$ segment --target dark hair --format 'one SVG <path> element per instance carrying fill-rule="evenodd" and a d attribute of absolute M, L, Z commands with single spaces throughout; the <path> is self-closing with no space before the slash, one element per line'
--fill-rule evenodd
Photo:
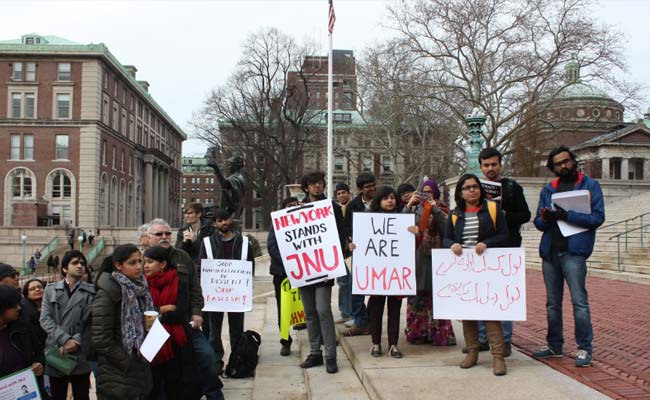
<path fill-rule="evenodd" d="M 559 154 L 563 152 L 568 152 L 570 156 L 574 163 L 578 160 L 576 160 L 576 155 L 566 146 L 565 145 L 561 145 L 552 149 L 548 156 L 546 165 L 547 167 L 550 171 L 554 171 L 553 158 Z"/>
<path fill-rule="evenodd" d="M 215 222 L 218 220 L 226 220 L 231 218 L 231 214 L 228 212 L 222 209 L 217 209 L 213 211 L 212 217 L 212 221 Z"/>
<path fill-rule="evenodd" d="M 397 191 L 396 191 L 398 199 L 404 194 L 410 192 L 415 192 L 415 188 L 412 184 L 408 183 L 402 183 L 397 187 Z"/>
<path fill-rule="evenodd" d="M 153 246 L 146 249 L 143 256 L 160 262 L 166 262 L 167 267 L 176 269 L 176 265 L 173 263 L 171 255 L 170 249 L 165 248 L 160 246 Z"/>
<path fill-rule="evenodd" d="M 82 265 L 87 266 L 87 260 L 85 256 L 81 251 L 76 250 L 72 250 L 65 253 L 61 262 L 61 275 L 65 277 L 64 269 L 68 270 L 67 269 L 69 263 L 74 259 L 80 259 Z"/>
<path fill-rule="evenodd" d="M 502 162 L 502 154 L 495 148 L 489 147 L 484 149 L 479 153 L 478 160 L 480 165 L 484 159 L 493 158 L 491 157 L 497 156 L 500 165 Z"/>
<path fill-rule="evenodd" d="M 288 197 L 284 199 L 283 199 L 281 204 L 281 208 L 283 209 L 287 207 L 289 203 L 296 202 L 297 204 L 298 200 L 296 197 Z"/>
<path fill-rule="evenodd" d="M 374 175 L 367 173 L 362 173 L 357 177 L 356 181 L 356 185 L 358 189 L 362 189 L 366 184 L 372 183 L 376 181 L 376 179 Z"/>
<path fill-rule="evenodd" d="M 308 185 L 317 183 L 321 182 L 325 183 L 325 173 L 322 171 L 314 171 L 309 173 L 308 173 L 302 177 L 301 184 L 301 189 L 306 193 L 308 189 Z"/>
<path fill-rule="evenodd" d="M 21 296 L 19 292 L 13 286 L 5 285 L 0 285 L 0 314 L 2 314 L 8 309 L 17 307 L 21 300 Z"/>
<path fill-rule="evenodd" d="M 395 191 L 392 187 L 386 186 L 382 186 L 377 192 L 373 198 L 370 206 L 369 210 L 373 212 L 382 212 L 386 211 L 381 208 L 381 200 L 388 198 L 392 193 L 395 198 L 396 202 L 396 206 L 394 210 L 395 212 L 397 209 L 397 202 L 398 198 Z"/>
<path fill-rule="evenodd" d="M 29 279 L 23 286 L 22 292 L 24 297 L 27 299 L 28 299 L 29 286 L 32 282 L 39 282 L 43 288 L 44 289 L 46 285 L 44 281 L 41 280 L 36 278 L 31 278 L 33 279 Z"/>
<path fill-rule="evenodd" d="M 335 189 L 335 193 L 342 190 L 345 191 L 350 192 L 350 188 L 349 187 L 346 183 L 340 182 L 336 184 Z"/>
<path fill-rule="evenodd" d="M 466 209 L 466 205 L 465 201 L 462 197 L 462 189 L 464 182 L 470 179 L 475 179 L 480 191 L 480 195 L 479 204 L 482 204 L 486 197 L 486 193 L 485 190 L 481 184 L 479 179 L 476 175 L 472 174 L 465 174 L 461 176 L 457 183 L 455 190 L 454 198 L 458 208 L 464 210 Z"/>
<path fill-rule="evenodd" d="M 84 270 L 87 275 L 87 277 L 86 282 L 92 284 L 93 282 L 93 271 L 89 265 L 85 265 L 84 268 Z"/>
<path fill-rule="evenodd" d="M 132 244 L 125 244 L 123 245 L 117 246 L 114 250 L 112 258 L 113 266 L 114 268 L 117 263 L 121 264 L 128 260 L 131 255 L 139 251 L 138 247 Z"/>
<path fill-rule="evenodd" d="M 190 209 L 194 211 L 194 213 L 203 215 L 204 209 L 202 204 L 200 203 L 190 203 L 185 209 L 186 211 Z"/>

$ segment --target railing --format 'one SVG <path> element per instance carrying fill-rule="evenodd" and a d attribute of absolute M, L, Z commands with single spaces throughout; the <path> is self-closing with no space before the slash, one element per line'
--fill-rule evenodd
<path fill-rule="evenodd" d="M 634 220 L 638 218 L 640 219 L 640 225 L 643 225 L 643 217 L 650 214 L 650 212 L 646 212 L 632 217 L 625 220 L 616 222 L 606 225 L 599 227 L 599 230 L 603 230 L 610 227 L 625 223 L 625 229 L 627 232 L 629 222 Z"/>
<path fill-rule="evenodd" d="M 628 251 L 628 233 L 640 230 L 640 243 L 641 247 L 644 247 L 643 240 L 643 229 L 649 227 L 650 227 L 650 223 L 645 225 L 642 225 L 636 228 L 631 229 L 611 236 L 608 240 L 615 238 L 617 238 L 617 268 L 618 272 L 621 272 L 621 246 L 620 241 L 622 235 L 625 235 L 625 250 Z"/>
<path fill-rule="evenodd" d="M 58 246 L 59 241 L 58 237 L 54 237 L 46 246 L 41 249 L 40 250 L 41 256 L 39 260 L 47 258 Z M 29 271 L 28 264 L 28 262 L 26 261 L 21 271 Z"/>
<path fill-rule="evenodd" d="M 102 252 L 105 247 L 105 239 L 104 237 L 100 237 L 99 241 L 97 243 L 90 251 L 86 256 L 87 261 L 88 265 L 92 264 L 92 263 L 97 256 Z"/>

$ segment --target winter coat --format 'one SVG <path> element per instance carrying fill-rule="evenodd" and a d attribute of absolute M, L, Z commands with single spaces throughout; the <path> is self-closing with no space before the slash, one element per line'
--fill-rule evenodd
<path fill-rule="evenodd" d="M 275 233 L 273 225 L 271 226 L 268 233 L 267 242 L 267 247 L 268 253 L 270 257 L 270 271 L 271 275 L 283 277 L 287 276 L 285 269 L 284 270 L 283 260 L 279 250 Z"/>
<path fill-rule="evenodd" d="M 200 284 L 200 277 L 199 275 L 200 267 L 198 271 L 193 259 L 184 251 L 176 248 L 171 248 L 170 253 L 171 257 L 179 272 L 184 273 L 188 278 L 189 282 L 191 315 L 202 315 L 201 311 L 204 305 L 204 301 L 202 291 Z"/>
<path fill-rule="evenodd" d="M 184 232 L 188 229 L 189 225 L 186 225 L 179 229 L 177 235 L 176 242 L 174 248 L 181 249 L 190 255 L 190 256 L 197 265 L 200 265 L 200 260 L 199 256 L 203 238 L 207 237 L 214 233 L 214 228 L 209 224 L 205 224 L 200 227 L 195 240 L 193 241 L 188 240 L 186 241 L 183 240 L 183 236 Z"/>
<path fill-rule="evenodd" d="M 152 377 L 149 363 L 140 356 L 131 357 L 122 349 L 121 312 L 122 291 L 120 286 L 110 273 L 103 273 L 97 281 L 96 297 L 92 313 L 92 343 L 96 351 L 98 360 L 97 367 L 97 390 L 98 398 L 124 399 L 132 399 L 147 395 L 152 390 Z"/>
<path fill-rule="evenodd" d="M 53 348 L 60 348 L 70 339 L 76 340 L 82 345 L 71 354 L 78 357 L 78 363 L 70 375 L 80 375 L 89 373 L 91 368 L 87 358 L 91 350 L 91 316 L 95 293 L 94 286 L 84 281 L 80 282 L 70 298 L 65 287 L 65 279 L 54 283 L 48 284 L 45 289 L 41 309 L 40 324 L 47 334 L 45 349 L 46 354 Z M 47 365 L 46 372 L 49 376 L 60 377 L 65 376 L 61 371 Z"/>
<path fill-rule="evenodd" d="M 507 247 L 508 243 L 508 229 L 506 223 L 505 217 L 499 206 L 497 206 L 496 227 L 489 213 L 487 202 L 490 200 L 484 200 L 477 214 L 479 222 L 479 230 L 477 243 L 483 242 L 488 248 L 497 247 Z M 454 243 L 463 244 L 463 232 L 465 224 L 465 210 L 456 207 L 449 215 L 446 223 L 443 241 L 443 248 L 450 248 Z M 452 222 L 456 214 L 456 223 Z"/>
<path fill-rule="evenodd" d="M 12 345 L 18 350 L 23 358 L 25 368 L 30 367 L 34 363 L 40 363 L 45 366 L 44 355 L 35 338 L 31 331 L 31 328 L 23 321 L 19 319 L 8 324 L 6 328 Z M 0 377 L 3 377 L 17 371 L 4 371 L 0 370 Z"/>
<path fill-rule="evenodd" d="M 581 213 L 567 210 L 567 223 L 589 229 L 586 231 L 567 237 L 568 250 L 570 254 L 582 256 L 588 258 L 591 254 L 593 250 L 597 228 L 605 221 L 605 214 L 603 194 L 598 181 L 580 173 L 579 172 L 577 181 L 572 190 L 587 190 L 590 192 L 591 210 L 590 214 Z M 546 185 L 541 192 L 534 223 L 538 230 L 543 232 L 539 250 L 541 258 L 550 261 L 551 257 L 552 227 L 557 222 L 544 222 L 541 217 L 541 210 L 544 208 L 552 208 L 552 203 L 551 196 L 556 193 L 559 183 L 559 178 Z"/>
<path fill-rule="evenodd" d="M 506 221 L 509 233 L 509 242 L 508 246 L 513 247 L 520 247 L 522 240 L 520 232 L 521 225 L 530 221 L 531 213 L 523 192 L 523 189 L 514 179 L 504 178 L 500 181 L 502 186 L 501 190 L 502 192 L 500 206 L 506 213 Z"/>
<path fill-rule="evenodd" d="M 209 238 L 213 254 L 212 255 L 212 259 L 226 259 L 224 254 L 223 243 L 220 233 L 216 230 Z M 243 240 L 242 234 L 237 231 L 233 231 L 234 235 L 233 240 L 233 253 L 232 258 L 237 260 L 241 259 Z M 253 276 L 254 274 L 255 263 L 251 245 L 249 244 L 247 260 L 252 262 L 253 270 Z M 206 246 L 202 242 L 200 250 L 200 259 L 208 259 Z"/>

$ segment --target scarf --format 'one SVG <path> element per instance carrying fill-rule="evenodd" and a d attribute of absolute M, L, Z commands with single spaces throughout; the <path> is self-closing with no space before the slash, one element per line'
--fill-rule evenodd
<path fill-rule="evenodd" d="M 144 324 L 144 311 L 154 310 L 151 296 L 149 293 L 147 282 L 142 275 L 137 280 L 131 280 L 119 271 L 115 271 L 111 274 L 120 286 L 122 294 L 121 317 L 122 349 L 131 357 L 139 357 L 139 350 L 145 337 Z"/>
<path fill-rule="evenodd" d="M 177 302 L 179 281 L 178 274 L 176 269 L 170 268 L 163 272 L 157 273 L 146 277 L 149 284 L 149 288 L 154 306 L 159 307 L 170 304 L 175 305 Z M 152 365 L 160 364 L 171 360 L 174 356 L 172 345 L 173 340 L 181 349 L 187 344 L 187 338 L 183 324 L 179 324 L 163 323 L 163 326 L 170 335 L 171 340 L 167 340 L 152 362 Z"/>

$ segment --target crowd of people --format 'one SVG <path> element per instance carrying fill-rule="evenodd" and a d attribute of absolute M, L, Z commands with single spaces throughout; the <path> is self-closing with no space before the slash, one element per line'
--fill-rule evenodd
<path fill-rule="evenodd" d="M 94 273 L 81 250 L 70 250 L 61 257 L 61 279 L 49 284 L 30 278 L 21 289 L 16 268 L 0 262 L 0 377 L 31 367 L 42 390 L 48 380 L 51 399 L 66 399 L 70 386 L 75 399 L 89 399 L 91 371 L 95 376 L 97 397 L 104 399 L 223 399 L 224 346 L 221 339 L 224 312 L 203 312 L 204 300 L 200 284 L 200 259 L 246 259 L 254 263 L 253 253 L 240 232 L 234 229 L 231 213 L 217 209 L 210 220 L 205 219 L 202 204 L 190 204 L 185 210 L 185 225 L 175 234 L 167 222 L 157 218 L 139 228 L 137 243 L 117 246 Z M 352 215 L 359 212 L 414 214 L 415 224 L 407 229 L 415 240 L 417 295 L 406 298 L 405 340 L 412 345 L 456 346 L 456 335 L 450 320 L 433 319 L 431 249 L 446 248 L 458 256 L 466 248 L 480 255 L 490 247 L 521 247 L 520 227 L 532 218 L 521 186 L 513 180 L 501 176 L 502 156 L 496 149 L 485 149 L 479 155 L 482 177 L 466 173 L 458 181 L 453 194 L 455 205 L 452 210 L 443 200 L 437 183 L 429 178 L 416 187 L 406 183 L 394 188 L 385 186 L 378 189 L 376 177 L 365 173 L 356 178 L 357 195 L 353 197 L 347 184 L 336 184 L 336 199 L 331 199 L 340 243 L 345 257 L 351 257 L 355 249 Z M 563 356 L 562 302 L 564 280 L 569 286 L 575 321 L 578 350 L 575 362 L 579 366 L 590 366 L 593 336 L 586 286 L 586 260 L 593 249 L 596 228 L 604 221 L 603 195 L 598 182 L 579 172 L 575 155 L 564 146 L 550 152 L 547 167 L 558 177 L 542 189 L 534 223 L 543 233 L 540 250 L 547 293 L 548 345 L 533 354 L 538 358 Z M 346 323 L 345 336 L 370 335 L 370 355 L 382 357 L 383 313 L 387 309 L 388 357 L 404 358 L 399 346 L 402 298 L 397 296 L 374 296 L 351 295 L 352 276 L 349 272 L 336 280 L 340 318 L 334 319 L 331 296 L 334 280 L 299 287 L 305 312 L 310 351 L 301 368 L 324 365 L 328 373 L 337 373 L 335 323 Z M 513 322 L 463 320 L 464 356 L 460 368 L 474 367 L 481 351 L 491 351 L 494 375 L 507 374 L 505 359 L 511 354 Z M 154 311 L 170 337 L 150 363 L 139 351 L 149 328 L 145 312 Z M 272 226 L 267 240 L 278 310 L 278 326 L 281 318 L 280 291 L 286 273 Z M 553 203 L 552 194 L 575 190 L 589 190 L 592 213 L 586 214 L 564 209 Z M 304 204 L 325 199 L 325 173 L 315 171 L 303 177 Z M 227 313 L 231 349 L 244 332 L 244 313 Z M 582 232 L 565 238 L 558 226 L 560 220 L 586 229 Z M 482 182 L 501 182 L 500 197 L 491 199 Z M 291 355 L 292 337 L 280 340 L 280 355 Z M 297 206 L 299 199 L 291 197 L 282 201 L 282 208 Z"/>
<path fill-rule="evenodd" d="M 376 177 L 365 172 L 356 178 L 357 195 L 353 197 L 347 184 L 338 182 L 332 202 L 344 258 L 349 258 L 356 247 L 353 241 L 353 214 L 359 212 L 415 214 L 415 224 L 407 230 L 416 236 L 415 254 L 416 295 L 407 298 L 404 335 L 411 345 L 456 346 L 456 337 L 451 320 L 433 319 L 431 249 L 447 248 L 459 257 L 464 249 L 471 249 L 480 255 L 488 248 L 522 247 L 521 226 L 532 218 L 522 187 L 514 180 L 501 175 L 503 155 L 495 148 L 486 148 L 478 155 L 482 177 L 471 174 L 461 176 L 452 195 L 456 206 L 452 209 L 441 199 L 441 192 L 435 180 L 425 179 L 417 188 L 409 183 L 400 184 L 396 189 L 385 186 L 378 189 Z M 578 349 L 575 364 L 583 368 L 591 365 L 593 335 L 586 288 L 586 261 L 593 248 L 596 229 L 604 222 L 604 203 L 599 183 L 579 171 L 575 155 L 564 145 L 549 152 L 547 167 L 557 178 L 542 189 L 534 223 L 543 233 L 540 245 L 544 279 L 547 290 L 548 345 L 533 354 L 536 358 L 559 357 L 563 356 L 562 304 L 564 280 L 568 284 L 573 304 Z M 352 275 L 348 269 L 347 274 L 335 280 L 339 286 L 338 305 L 340 316 L 335 322 L 330 305 L 333 280 L 298 288 L 304 307 L 311 350 L 301 367 L 308 368 L 325 364 L 328 373 L 337 373 L 334 323 L 344 323 L 346 327 L 342 332 L 344 336 L 371 335 L 370 354 L 374 357 L 382 357 L 382 321 L 385 307 L 387 312 L 388 357 L 401 358 L 405 355 L 399 350 L 401 297 L 371 295 L 366 304 L 365 295 L 352 295 Z M 462 320 L 465 347 L 461 351 L 467 355 L 460 363 L 460 368 L 470 368 L 477 363 L 480 352 L 490 350 L 493 360 L 493 373 L 498 376 L 507 374 L 505 359 L 512 353 L 513 321 Z M 287 274 L 284 268 L 274 231 L 271 226 L 267 242 L 278 309 L 278 326 L 281 318 L 280 287 Z M 564 209 L 551 201 L 553 193 L 587 189 L 590 193 L 591 212 L 587 214 Z M 303 176 L 302 189 L 306 195 L 305 203 L 325 199 L 325 173 L 313 172 Z M 584 229 L 584 232 L 565 237 L 559 230 L 558 221 L 564 221 Z M 292 339 L 280 339 L 282 357 L 290 355 Z M 298 198 L 289 197 L 282 202 L 283 208 L 299 205 Z M 488 193 L 485 187 L 499 183 L 499 194 Z M 346 259 L 349 268 L 353 264 Z"/>

